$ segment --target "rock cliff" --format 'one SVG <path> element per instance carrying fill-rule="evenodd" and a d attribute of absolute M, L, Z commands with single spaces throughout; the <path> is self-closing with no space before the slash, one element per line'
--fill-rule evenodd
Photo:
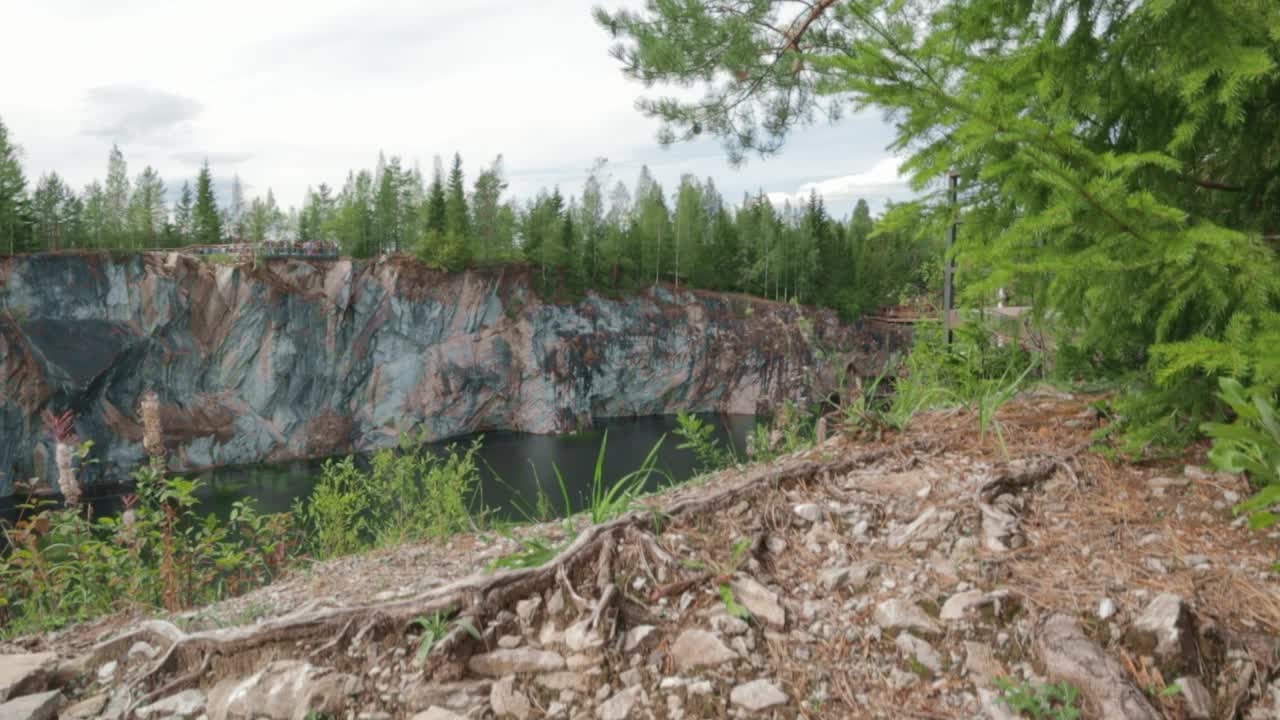
<path fill-rule="evenodd" d="M 0 261 L 0 495 L 12 494 L 14 480 L 55 478 L 54 439 L 40 419 L 44 410 L 75 412 L 78 438 L 94 441 L 93 459 L 81 474 L 88 484 L 123 480 L 144 458 L 140 400 L 146 391 L 156 392 L 170 467 L 176 471 L 366 451 L 394 444 L 402 431 L 423 429 L 432 440 L 494 428 L 546 433 L 573 429 L 595 417 L 672 413 L 681 410 L 766 414 L 787 398 L 803 400 L 829 393 L 838 385 L 833 367 L 869 374 L 881 363 L 892 339 L 837 321 L 836 316 L 738 296 L 657 288 L 619 299 L 591 295 L 573 304 L 545 303 L 533 292 L 528 268 L 516 265 L 449 274 L 400 258 L 377 261 L 271 261 L 256 267 L 214 264 L 175 252 L 120 256 L 78 253 L 25 256 Z"/>

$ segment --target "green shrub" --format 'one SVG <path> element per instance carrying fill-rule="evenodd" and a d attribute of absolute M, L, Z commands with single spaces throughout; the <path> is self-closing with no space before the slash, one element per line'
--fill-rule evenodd
<path fill-rule="evenodd" d="M 1056 684 L 1016 683 L 1007 678 L 996 678 L 996 683 L 1002 692 L 1000 701 L 1019 714 L 1037 720 L 1077 720 L 1082 716 L 1078 705 L 1078 689 L 1065 682 Z"/>
<path fill-rule="evenodd" d="M 1235 473 L 1246 473 L 1254 486 L 1260 488 L 1256 494 L 1238 506 L 1235 511 L 1249 513 L 1250 525 L 1255 528 L 1267 528 L 1275 524 L 1278 517 L 1267 509 L 1280 501 L 1280 417 L 1273 394 L 1258 388 L 1245 389 L 1241 383 L 1231 378 L 1220 378 L 1219 398 L 1229 406 L 1235 417 L 1232 423 L 1204 423 L 1203 431 L 1215 441 L 1209 457 L 1219 469 Z"/>
<path fill-rule="evenodd" d="M 711 472 L 734 464 L 736 459 L 732 451 L 722 446 L 715 436 L 715 428 L 694 414 L 682 412 L 677 414 L 678 427 L 673 433 L 685 441 L 677 445 L 677 449 L 691 450 L 697 459 L 700 472 Z"/>
<path fill-rule="evenodd" d="M 122 516 L 91 519 L 83 507 L 55 509 L 50 501 L 33 500 L 19 507 L 23 517 L 13 529 L 3 529 L 12 551 L 0 561 L 0 583 L 5 589 L 0 611 L 7 621 L 1 635 L 55 628 L 70 622 L 87 620 L 130 604 L 176 611 L 238 594 L 271 580 L 283 568 L 295 539 L 290 514 L 260 514 L 248 500 L 236 503 L 229 518 L 197 517 L 195 491 L 200 483 L 166 476 L 150 465 L 135 473 L 136 494 L 127 499 L 128 510 Z"/>
<path fill-rule="evenodd" d="M 465 451 L 451 445 L 443 456 L 437 456 L 427 448 L 423 438 L 405 436 L 399 448 L 382 450 L 374 454 L 368 471 L 358 469 L 353 458 L 324 463 L 320 481 L 309 499 L 295 501 L 295 512 L 306 526 L 310 551 L 323 558 L 355 552 L 368 547 L 381 547 L 409 541 L 445 535 L 472 527 L 469 504 L 479 478 L 476 457 L 481 444 L 478 439 Z"/>

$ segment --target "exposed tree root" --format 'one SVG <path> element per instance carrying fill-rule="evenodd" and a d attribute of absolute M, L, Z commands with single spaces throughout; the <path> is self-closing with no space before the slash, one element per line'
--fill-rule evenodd
<path fill-rule="evenodd" d="M 615 550 L 619 538 L 648 537 L 653 522 L 650 511 L 634 511 L 610 522 L 588 528 L 552 561 L 541 567 L 508 571 L 490 576 L 474 575 L 413 597 L 368 605 L 300 612 L 255 625 L 184 634 L 168 623 L 149 623 L 137 631 L 99 645 L 94 652 L 95 663 L 122 656 L 133 642 L 144 640 L 165 648 L 163 655 L 135 681 L 133 688 L 160 688 L 146 694 L 144 702 L 197 682 L 210 670 L 230 666 L 253 668 L 267 655 L 273 659 L 299 653 L 297 649 L 316 642 L 317 648 L 306 655 L 313 659 L 338 655 L 342 647 L 357 644 L 360 637 L 405 632 L 415 618 L 439 612 L 454 612 L 471 618 L 479 626 L 520 600 L 560 584 L 568 599 L 583 612 L 591 612 L 591 628 L 601 625 L 608 610 L 617 607 L 621 615 L 637 614 L 614 582 Z M 746 472 L 739 481 L 714 494 L 681 501 L 664 512 L 672 520 L 723 511 L 757 490 L 784 482 L 809 482 L 824 476 L 838 476 L 919 445 L 913 441 L 875 450 L 837 462 L 798 459 Z M 438 646 L 431 656 L 464 652 L 469 636 L 455 628 Z M 650 538 L 641 547 L 662 566 L 672 565 L 675 561 Z M 600 598 L 595 604 L 577 594 L 574 587 L 595 586 Z M 753 555 L 764 546 L 764 534 L 757 535 L 751 547 Z"/>

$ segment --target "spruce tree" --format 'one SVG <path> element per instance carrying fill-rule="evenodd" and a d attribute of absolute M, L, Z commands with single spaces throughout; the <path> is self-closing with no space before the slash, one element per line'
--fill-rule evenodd
<path fill-rule="evenodd" d="M 20 160 L 20 148 L 10 140 L 7 126 L 0 118 L 0 241 L 5 249 L 11 254 L 18 251 L 19 241 L 25 232 L 23 228 L 26 187 L 26 180 Z"/>
<path fill-rule="evenodd" d="M 446 201 L 446 231 L 454 233 L 465 241 L 470 237 L 469 222 L 464 180 L 460 155 L 455 153 L 453 163 L 449 174 Z"/>
<path fill-rule="evenodd" d="M 199 172 L 197 179 L 195 204 L 193 209 L 192 232 L 194 242 L 198 244 L 218 244 L 222 242 L 222 233 L 221 220 L 213 190 L 211 172 L 207 159 Z"/>
<path fill-rule="evenodd" d="M 424 207 L 426 215 L 425 226 L 428 232 L 434 231 L 442 236 L 447 230 L 447 203 L 441 166 L 437 156 L 435 164 L 432 181 L 428 189 L 427 201 Z"/>
<path fill-rule="evenodd" d="M 1280 336 L 1280 264 L 1275 237 L 1280 230 L 1280 173 L 1275 172 L 1280 136 L 1280 4 L 1269 0 L 1163 0 L 1155 2 L 1076 0 L 849 0 L 808 4 L 750 0 L 649 4 L 641 10 L 596 11 L 598 21 L 620 41 L 615 51 L 626 72 L 650 84 L 703 85 L 707 92 L 694 100 L 643 99 L 641 109 L 663 121 L 665 141 L 715 134 L 733 157 L 777 151 L 790 130 L 848 106 L 874 107 L 895 117 L 895 146 L 912 152 L 904 167 L 918 187 L 939 188 L 925 198 L 939 234 L 950 219 L 963 220 L 957 253 L 970 303 L 990 304 L 997 288 L 1012 286 L 1080 357 L 1102 358 L 1109 366 L 1142 370 L 1141 404 L 1128 407 L 1129 420 L 1147 425 L 1131 436 L 1133 449 L 1152 439 L 1186 439 L 1215 408 L 1216 378 L 1229 375 L 1274 390 L 1280 386 L 1280 367 L 1248 349 Z M 957 217 L 948 217 L 942 180 L 953 169 L 962 188 Z"/>
<path fill-rule="evenodd" d="M 194 197 L 189 182 L 184 181 L 174 208 L 174 244 L 178 246 L 184 246 L 192 243 L 194 234 Z"/>

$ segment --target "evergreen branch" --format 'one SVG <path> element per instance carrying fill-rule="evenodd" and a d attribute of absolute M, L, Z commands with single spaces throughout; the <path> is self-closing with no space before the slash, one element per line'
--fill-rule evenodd
<path fill-rule="evenodd" d="M 787 43 L 779 52 L 784 53 L 788 51 L 799 51 L 799 42 L 803 36 L 814 22 L 818 20 L 826 11 L 836 4 L 837 0 L 822 0 L 811 8 L 808 14 L 791 34 Z"/>

